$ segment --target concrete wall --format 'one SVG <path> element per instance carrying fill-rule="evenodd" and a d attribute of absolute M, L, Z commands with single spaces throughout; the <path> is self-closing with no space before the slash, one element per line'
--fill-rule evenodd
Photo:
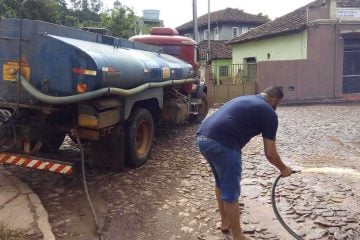
<path fill-rule="evenodd" d="M 335 28 L 331 25 L 315 25 L 307 28 L 307 59 L 301 60 L 302 61 L 289 59 L 285 61 L 259 62 L 258 67 L 258 75 L 259 89 L 261 90 L 270 85 L 282 86 L 284 90 L 285 96 L 284 100 L 299 100 L 322 99 L 334 98 L 340 94 L 336 94 L 339 90 L 341 78 L 338 74 L 340 70 L 336 62 L 339 54 L 335 49 L 336 42 L 335 33 Z M 286 44 L 286 49 L 289 49 L 288 44 Z"/>
<path fill-rule="evenodd" d="M 232 27 L 238 27 L 240 31 L 241 28 L 242 30 L 243 25 L 236 25 L 224 24 L 219 28 L 220 30 L 220 39 L 218 40 L 229 40 L 233 38 L 232 29 Z M 239 31 L 239 34 L 241 33 Z"/>
<path fill-rule="evenodd" d="M 337 97 L 336 90 L 337 82 L 342 81 L 342 79 L 338 78 L 337 73 L 342 66 L 336 64 L 339 55 L 339 51 L 344 51 L 336 48 L 337 44 L 339 40 L 336 33 L 335 25 L 316 25 L 309 28 L 308 43 L 309 41 L 308 50 L 308 57 L 310 61 L 314 62 L 314 67 L 318 68 L 318 74 L 314 80 L 314 89 L 309 93 L 309 97 L 305 95 L 304 97 L 321 98 L 333 98 Z M 310 81 L 308 84 L 312 84 Z"/>
<path fill-rule="evenodd" d="M 308 60 L 295 60 L 291 61 L 284 61 L 258 62 L 258 82 L 260 91 L 271 85 L 283 87 L 284 95 L 284 100 L 297 100 L 312 99 L 316 96 L 321 96 L 325 97 L 327 94 L 319 80 L 321 69 L 314 67 L 316 63 Z"/>
<path fill-rule="evenodd" d="M 303 59 L 307 59 L 307 30 L 296 34 L 278 37 L 263 40 L 244 43 L 233 46 L 233 64 L 244 64 L 244 58 L 255 57 L 257 62 L 268 61 L 296 60 Z M 284 46 L 287 46 L 285 51 Z"/>
<path fill-rule="evenodd" d="M 257 26 L 258 25 L 244 24 L 231 24 L 225 23 L 227 24 L 221 24 L 220 28 L 219 26 L 220 39 L 218 40 L 229 40 L 233 38 L 233 27 L 237 27 L 239 28 L 238 33 L 240 35 L 246 33 L 251 28 L 253 28 Z"/>
<path fill-rule="evenodd" d="M 329 1 L 328 3 L 323 6 L 322 6 L 318 8 L 313 8 L 309 9 L 307 16 L 307 19 L 308 21 L 312 21 L 320 19 L 329 19 L 329 11 L 328 6 L 329 8 Z"/>

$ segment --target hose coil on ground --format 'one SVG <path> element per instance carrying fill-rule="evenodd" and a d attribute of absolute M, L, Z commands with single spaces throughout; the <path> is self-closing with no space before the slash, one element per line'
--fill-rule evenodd
<path fill-rule="evenodd" d="M 277 208 L 275 199 L 276 187 L 278 183 L 278 182 L 282 176 L 280 175 L 279 175 L 274 182 L 273 187 L 272 185 L 271 200 L 272 206 L 274 213 L 276 216 L 276 217 L 280 223 L 295 239 L 299 240 L 303 240 L 303 238 L 296 234 L 284 221 L 279 213 Z M 293 173 L 296 173 L 296 171 L 293 171 Z"/>
<path fill-rule="evenodd" d="M 15 127 L 13 123 L 13 117 L 12 113 L 8 110 L 2 109 L 0 109 L 0 152 L 3 152 L 8 150 L 12 148 L 16 145 L 17 139 L 16 141 L 16 136 Z"/>

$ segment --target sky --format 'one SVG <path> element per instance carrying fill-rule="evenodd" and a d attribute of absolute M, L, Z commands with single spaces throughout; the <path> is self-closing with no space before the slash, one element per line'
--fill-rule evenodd
<path fill-rule="evenodd" d="M 187 22 L 192 20 L 193 15 L 192 11 L 193 0 L 120 0 L 121 3 L 126 6 L 132 8 L 137 16 L 142 16 L 143 14 L 142 10 L 147 9 L 155 9 L 160 10 L 160 20 L 164 20 L 164 25 L 168 27 L 177 27 Z M 218 10 L 224 9 L 228 7 L 241 9 L 248 13 L 255 14 L 262 13 L 269 16 L 272 19 L 282 16 L 315 0 L 210 0 L 210 11 L 212 12 Z M 209 0 L 197 0 L 197 16 L 200 17 L 208 12 L 208 4 Z M 114 0 L 102 0 L 105 8 L 112 8 Z"/>

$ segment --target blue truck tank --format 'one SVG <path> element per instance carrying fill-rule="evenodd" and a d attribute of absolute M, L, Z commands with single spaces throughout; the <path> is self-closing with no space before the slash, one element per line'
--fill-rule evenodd
<path fill-rule="evenodd" d="M 15 102 L 16 98 L 18 85 L 13 81 L 13 76 L 10 76 L 10 70 L 18 66 L 21 51 L 22 72 L 31 85 L 43 93 L 52 96 L 70 96 L 85 92 L 89 92 L 108 87 L 124 89 L 131 89 L 146 83 L 153 83 L 174 80 L 194 78 L 194 72 L 191 65 L 181 60 L 169 55 L 161 53 L 161 49 L 156 47 L 121 39 L 39 21 L 27 20 L 22 20 L 22 40 L 20 51 L 20 19 L 0 19 L 0 67 L 2 71 L 0 78 L 0 97 L 10 102 Z M 20 90 L 20 103 L 28 103 L 31 98 L 25 90 Z"/>
<path fill-rule="evenodd" d="M 207 99 L 205 83 L 196 78 L 193 66 L 178 58 L 162 53 L 161 48 L 153 46 L 39 21 L 11 19 L 0 19 L 0 152 L 6 151 L 1 160 L 25 157 L 24 166 L 32 168 L 39 165 L 26 163 L 40 158 L 43 170 L 55 171 L 53 163 L 58 167 L 57 155 L 66 135 L 70 136 L 81 147 L 81 140 L 86 140 L 85 149 L 81 157 L 83 162 L 119 170 L 126 164 L 133 167 L 138 167 L 145 163 L 149 157 L 153 142 L 155 123 L 163 122 L 177 124 L 185 122 L 200 122 L 206 117 L 209 107 Z"/>

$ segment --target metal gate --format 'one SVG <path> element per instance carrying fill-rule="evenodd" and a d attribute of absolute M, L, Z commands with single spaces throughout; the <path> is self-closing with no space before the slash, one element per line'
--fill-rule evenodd
<path fill-rule="evenodd" d="M 248 95 L 252 95 L 257 93 L 256 76 L 256 64 L 233 64 L 231 65 L 221 65 L 205 66 L 201 68 L 201 75 L 206 84 L 208 92 L 209 103 L 212 105 L 217 104 L 221 104 L 225 103 L 234 98 L 241 96 Z"/>

